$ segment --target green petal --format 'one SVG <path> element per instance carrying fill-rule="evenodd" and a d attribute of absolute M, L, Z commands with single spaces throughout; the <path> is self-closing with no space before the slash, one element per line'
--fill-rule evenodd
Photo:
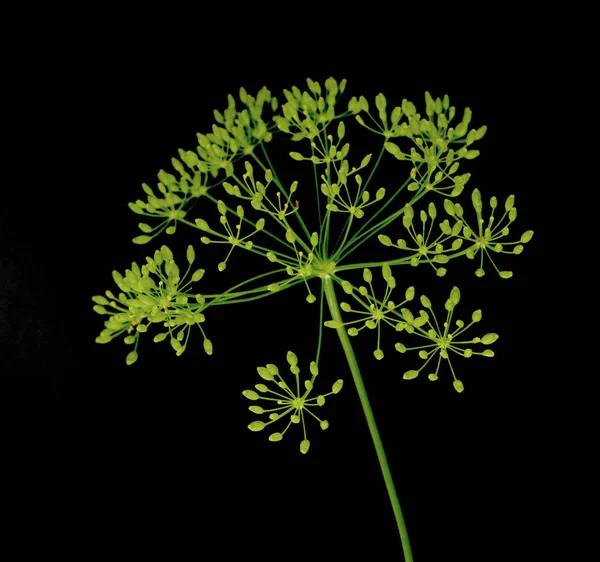
<path fill-rule="evenodd" d="M 485 345 L 489 345 L 493 343 L 498 340 L 499 336 L 498 334 L 494 333 L 487 333 L 489 334 L 485 334 L 481 339 L 481 342 Z"/>
<path fill-rule="evenodd" d="M 514 206 L 514 202 L 515 196 L 513 195 L 511 195 L 506 199 L 505 204 L 505 209 L 508 213 Z"/>
<path fill-rule="evenodd" d="M 191 265 L 195 259 L 195 253 L 194 249 L 192 245 L 188 245 L 186 256 L 188 263 Z"/>
<path fill-rule="evenodd" d="M 344 280 L 343 282 L 342 280 L 342 288 L 346 294 L 352 294 L 353 290 L 352 286 L 348 281 Z"/>
<path fill-rule="evenodd" d="M 131 365 L 137 361 L 138 357 L 138 353 L 134 350 L 129 353 L 126 358 L 126 363 L 127 365 Z"/>
<path fill-rule="evenodd" d="M 384 144 L 384 148 L 391 154 L 399 160 L 404 160 L 404 156 L 398 145 L 392 142 L 387 142 Z"/>
<path fill-rule="evenodd" d="M 261 366 L 257 367 L 257 371 L 260 377 L 264 379 L 264 380 L 271 381 L 273 380 L 273 375 L 268 371 L 266 367 L 259 367 Z"/>
<path fill-rule="evenodd" d="M 298 362 L 298 358 L 297 358 L 296 354 L 291 351 L 288 351 L 286 356 L 287 362 L 288 362 L 290 366 L 296 366 Z"/>
<path fill-rule="evenodd" d="M 195 219 L 195 224 L 197 225 L 200 230 L 206 231 L 210 231 L 210 228 L 208 224 L 205 220 L 198 218 Z"/>
<path fill-rule="evenodd" d="M 432 202 L 430 202 L 428 206 L 428 213 L 431 219 L 433 220 L 435 219 L 437 215 L 437 211 L 434 203 Z"/>
<path fill-rule="evenodd" d="M 151 241 L 153 237 L 145 235 L 139 235 L 141 236 L 134 237 L 132 241 L 135 244 L 142 245 L 147 243 Z"/>
<path fill-rule="evenodd" d="M 242 393 L 246 398 L 251 400 L 255 400 L 259 399 L 259 394 L 252 390 L 244 390 Z"/>
<path fill-rule="evenodd" d="M 254 405 L 248 407 L 248 409 L 252 412 L 256 414 L 260 414 L 264 413 L 264 409 L 262 407 Z"/>
<path fill-rule="evenodd" d="M 300 444 L 300 451 L 302 454 L 306 454 L 308 451 L 310 447 L 310 441 L 306 439 L 304 439 Z"/>
<path fill-rule="evenodd" d="M 405 308 L 401 308 L 401 312 L 404 319 L 405 320 L 409 323 L 410 323 L 414 321 L 414 317 L 412 313 L 409 309 Z"/>
<path fill-rule="evenodd" d="M 522 235 L 520 240 L 522 244 L 523 243 L 526 243 L 530 241 L 532 239 L 534 232 L 533 230 L 528 230 L 530 231 L 527 231 Z"/>
<path fill-rule="evenodd" d="M 341 390 L 343 386 L 343 381 L 342 379 L 338 379 L 334 384 L 332 387 L 332 392 L 335 394 L 339 393 Z"/>
<path fill-rule="evenodd" d="M 459 303 L 461 295 L 460 291 L 458 287 L 453 287 L 452 291 L 451 292 L 450 298 L 454 305 L 456 305 Z"/>
<path fill-rule="evenodd" d="M 266 426 L 265 422 L 258 420 L 256 420 L 248 425 L 248 429 L 249 429 L 254 432 L 261 431 Z"/>

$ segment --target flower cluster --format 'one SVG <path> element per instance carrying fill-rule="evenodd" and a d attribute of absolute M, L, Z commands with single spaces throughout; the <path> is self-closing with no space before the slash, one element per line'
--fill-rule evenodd
<path fill-rule="evenodd" d="M 344 92 L 347 80 L 342 80 L 339 86 L 335 79 L 330 78 L 325 81 L 325 93 L 319 83 L 307 78 L 307 82 L 310 92 L 302 91 L 296 86 L 292 87 L 291 91 L 286 89 L 282 90 L 287 100 L 281 107 L 283 115 L 276 115 L 273 119 L 279 130 L 291 135 L 291 140 L 298 141 L 305 139 L 313 140 L 335 117 L 335 106 L 339 95 Z"/>
<path fill-rule="evenodd" d="M 460 195 L 470 177 L 469 173 L 457 174 L 461 159 L 471 160 L 479 156 L 479 151 L 470 148 L 473 143 L 483 138 L 487 131 L 487 127 L 483 126 L 477 129 L 468 129 L 473 115 L 469 107 L 465 109 L 462 120 L 455 126 L 451 126 L 456 114 L 455 106 L 450 106 L 449 96 L 433 99 L 429 92 L 425 93 L 427 119 L 417 112 L 415 104 L 403 98 L 401 105 L 393 108 L 388 118 L 386 97 L 379 93 L 374 100 L 378 111 L 379 121 L 369 112 L 369 104 L 364 97 L 350 99 L 349 110 L 354 113 L 359 124 L 374 133 L 382 136 L 386 139 L 384 148 L 398 160 L 412 162 L 413 166 L 411 173 L 412 182 L 408 186 L 408 191 L 417 191 L 417 195 L 433 191 L 453 197 Z M 401 147 L 388 139 L 402 137 L 411 139 L 414 143 L 409 152 L 403 152 Z M 359 112 L 365 112 L 373 125 L 367 125 Z"/>
<path fill-rule="evenodd" d="M 511 195 L 505 200 L 504 212 L 497 222 L 494 214 L 498 205 L 496 197 L 491 197 L 490 202 L 491 211 L 485 228 L 484 229 L 483 206 L 479 190 L 475 189 L 472 193 L 472 202 L 477 218 L 477 228 L 470 227 L 462 216 L 462 210 L 457 204 L 453 204 L 454 214 L 464 225 L 462 234 L 464 239 L 472 244 L 466 251 L 467 258 L 473 259 L 479 254 L 481 263 L 475 273 L 479 277 L 485 275 L 483 264 L 484 255 L 488 257 L 494 268 L 502 278 L 509 278 L 513 275 L 512 271 L 500 271 L 491 256 L 490 250 L 496 253 L 513 254 L 521 254 L 524 248 L 523 244 L 529 242 L 532 238 L 534 233 L 531 229 L 523 233 L 518 241 L 499 242 L 510 233 L 509 225 L 515 221 L 518 212 L 514 204 L 515 196 Z M 447 210 L 450 215 L 452 207 L 448 204 Z"/>
<path fill-rule="evenodd" d="M 153 258 L 146 257 L 147 263 L 141 267 L 136 263 L 122 275 L 118 271 L 113 271 L 113 279 L 121 291 L 117 297 L 110 291 L 106 291 L 105 296 L 92 296 L 95 313 L 110 316 L 104 323 L 104 328 L 96 339 L 97 343 L 104 344 L 121 335 L 125 334 L 124 342 L 135 347 L 127 356 L 126 363 L 131 366 L 138 358 L 137 350 L 140 334 L 145 333 L 151 324 L 162 324 L 168 331 L 156 334 L 153 341 L 160 342 L 169 337 L 171 345 L 178 356 L 185 351 L 191 328 L 194 324 L 199 327 L 204 337 L 204 349 L 207 354 L 212 354 L 212 343 L 206 336 L 200 324 L 206 320 L 202 312 L 206 307 L 205 298 L 198 293 L 191 298 L 184 293 L 190 282 L 184 283 L 196 256 L 192 245 L 187 247 L 188 270 L 181 278 L 179 268 L 175 262 L 171 250 L 164 245 L 156 251 Z M 191 275 L 191 282 L 199 281 L 206 270 L 198 269 Z"/>
<path fill-rule="evenodd" d="M 362 310 L 354 309 L 348 302 L 341 302 L 340 307 L 344 312 L 358 314 L 360 318 L 346 322 L 337 322 L 333 320 L 325 321 L 324 326 L 332 328 L 352 326 L 347 329 L 349 336 L 356 336 L 365 328 L 372 330 L 377 330 L 377 346 L 374 352 L 375 359 L 382 360 L 385 355 L 380 346 L 381 336 L 381 326 L 387 324 L 397 329 L 400 317 L 398 311 L 401 306 L 414 298 L 415 291 L 414 287 L 409 287 L 405 293 L 405 298 L 401 303 L 397 304 L 390 299 L 392 291 L 396 288 L 396 281 L 388 264 L 384 263 L 382 267 L 382 276 L 386 283 L 386 290 L 382 300 L 378 300 L 375 295 L 372 283 L 373 277 L 371 270 L 366 267 L 363 271 L 363 280 L 368 284 L 369 288 L 364 285 L 358 287 L 358 295 L 354 292 L 354 288 L 346 279 L 342 283 L 342 287 L 346 293 L 353 297 Z M 353 326 L 360 323 L 359 327 Z"/>
<path fill-rule="evenodd" d="M 261 401 L 274 407 L 266 408 L 256 405 L 249 406 L 249 410 L 256 414 L 268 414 L 268 421 L 257 420 L 249 424 L 248 428 L 252 431 L 257 432 L 289 415 L 289 420 L 283 431 L 271 433 L 268 440 L 275 442 L 281 440 L 292 424 L 302 425 L 303 438 L 300 444 L 300 451 L 304 454 L 309 451 L 310 443 L 307 437 L 306 426 L 306 414 L 310 414 L 319 424 L 322 430 L 328 429 L 329 425 L 328 421 L 320 419 L 312 412 L 311 408 L 324 406 L 327 396 L 339 393 L 343 385 L 343 380 L 339 379 L 334 383 L 331 392 L 308 398 L 314 387 L 314 382 L 319 372 L 316 362 L 310 362 L 310 370 L 312 377 L 304 380 L 302 390 L 300 383 L 298 358 L 292 351 L 288 351 L 286 358 L 291 371 L 295 378 L 293 389 L 283 380 L 276 365 L 272 364 L 256 368 L 260 377 L 271 384 L 274 388 L 270 388 L 265 384 L 255 384 L 255 390 L 244 390 L 243 395 L 248 399 L 254 401 Z"/>
<path fill-rule="evenodd" d="M 138 227 L 144 233 L 132 239 L 135 244 L 146 244 L 163 231 L 170 236 L 176 232 L 177 221 L 183 220 L 186 216 L 185 206 L 193 199 L 206 194 L 208 189 L 205 185 L 206 175 L 196 171 L 193 176 L 186 171 L 179 160 L 172 158 L 173 167 L 181 174 L 178 180 L 174 175 L 161 170 L 158 175 L 159 181 L 158 186 L 159 196 L 146 183 L 142 184 L 143 189 L 147 196 L 146 202 L 140 199 L 129 203 L 129 208 L 135 213 L 142 216 L 162 219 L 159 223 L 153 226 L 143 222 L 138 223 Z"/>
<path fill-rule="evenodd" d="M 410 247 L 402 237 L 394 243 L 388 235 L 379 234 L 378 239 L 384 246 L 393 247 L 411 252 L 408 258 L 411 265 L 416 266 L 423 262 L 430 263 L 439 277 L 445 275 L 446 269 L 442 267 L 436 267 L 436 264 L 446 264 L 452 258 L 464 255 L 473 260 L 479 253 L 480 265 L 475 274 L 481 278 L 485 273 L 483 266 L 484 255 L 488 257 L 494 268 L 502 278 L 512 278 L 512 271 L 500 271 L 495 263 L 490 252 L 509 254 L 520 254 L 524 248 L 523 244 L 529 242 L 534 234 L 532 230 L 525 231 L 518 241 L 500 241 L 509 235 L 511 223 L 515 221 L 517 212 L 514 202 L 514 195 L 510 195 L 506 200 L 504 207 L 504 213 L 497 222 L 494 213 L 498 205 L 496 196 L 490 199 L 491 212 L 486 227 L 482 214 L 483 206 L 479 190 L 474 189 L 471 198 L 477 219 L 477 227 L 471 227 L 464 216 L 463 206 L 448 199 L 444 199 L 444 209 L 453 221 L 452 226 L 447 218 L 438 225 L 442 233 L 432 237 L 433 222 L 437 216 L 437 209 L 433 202 L 429 203 L 428 212 L 421 210 L 419 215 L 421 224 L 420 233 L 413 224 L 414 211 L 410 203 L 404 206 L 402 219 L 403 225 L 416 245 Z M 429 227 L 426 226 L 428 219 L 432 219 Z"/>
<path fill-rule="evenodd" d="M 422 260 L 429 263 L 440 277 L 445 275 L 447 271 L 444 267 L 436 267 L 436 264 L 447 264 L 450 258 L 448 254 L 459 250 L 463 241 L 459 238 L 455 238 L 451 245 L 447 245 L 448 241 L 459 234 L 462 228 L 461 222 L 457 222 L 451 230 L 447 228 L 448 220 L 440 225 L 442 233 L 433 239 L 432 234 L 433 222 L 437 216 L 437 210 L 434 203 L 430 201 L 427 214 L 424 210 L 420 211 L 421 232 L 417 232 L 413 223 L 414 213 L 411 204 L 405 204 L 402 220 L 405 228 L 417 246 L 409 247 L 404 239 L 400 239 L 394 244 L 389 236 L 381 234 L 377 238 L 384 246 L 393 247 L 414 252 L 410 259 L 410 265 L 417 266 Z M 432 220 L 430 226 L 426 228 L 428 218 Z"/>
<path fill-rule="evenodd" d="M 457 378 L 450 359 L 450 352 L 466 358 L 476 355 L 487 357 L 494 357 L 494 352 L 488 348 L 475 352 L 469 345 L 489 345 L 495 342 L 499 336 L 493 332 L 480 337 L 458 340 L 458 338 L 474 324 L 480 321 L 482 317 L 481 309 L 473 312 L 471 322 L 466 325 L 464 321 L 456 318 L 454 331 L 452 328 L 452 319 L 454 311 L 460 300 L 461 294 L 459 288 L 454 286 L 445 305 L 447 313 L 447 319 L 441 326 L 432 310 L 430 300 L 424 295 L 420 296 L 421 305 L 430 311 L 433 318 L 432 324 L 429 314 L 421 309 L 419 317 L 415 319 L 410 311 L 406 311 L 405 316 L 407 332 L 427 340 L 431 343 L 419 346 L 407 347 L 402 343 L 396 343 L 395 348 L 401 353 L 412 350 L 418 350 L 420 358 L 426 361 L 418 370 L 409 370 L 404 373 L 403 378 L 409 380 L 416 378 L 423 369 L 429 364 L 431 360 L 437 357 L 437 364 L 428 375 L 429 380 L 434 381 L 438 379 L 438 374 L 442 360 L 447 361 L 453 377 L 453 386 L 458 393 L 464 390 L 463 382 Z"/>

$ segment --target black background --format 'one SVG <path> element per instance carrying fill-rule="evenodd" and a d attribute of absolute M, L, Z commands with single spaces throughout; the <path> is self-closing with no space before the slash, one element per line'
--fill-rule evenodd
<path fill-rule="evenodd" d="M 207 254 L 207 279 L 220 280 L 253 266 L 251 261 L 235 252 L 225 273 L 215 271 L 220 252 L 200 245 L 197 233 L 181 227 L 176 235 L 144 247 L 132 245 L 138 219 L 126 205 L 142 195 L 141 182 L 155 184 L 157 170 L 168 167 L 178 148 L 195 149 L 197 132 L 209 132 L 213 109 L 225 109 L 228 95 L 243 86 L 252 94 L 265 85 L 276 95 L 295 84 L 303 90 L 307 76 L 322 83 L 330 76 L 349 79 L 345 97 L 365 95 L 374 108 L 374 95 L 384 92 L 391 107 L 407 97 L 423 111 L 425 89 L 438 97 L 447 93 L 456 109 L 473 108 L 473 126 L 489 125 L 479 158 L 464 166 L 473 174 L 461 201 L 469 209 L 469 190 L 477 186 L 485 197 L 515 195 L 519 216 L 513 232 L 537 231 L 521 256 L 500 256 L 499 265 L 516 273 L 511 280 L 473 276 L 474 262 L 455 260 L 442 280 L 424 266 L 397 271 L 398 292 L 412 283 L 441 309 L 453 285 L 461 286 L 463 318 L 482 307 L 481 333 L 499 332 L 495 358 L 454 361 L 467 390 L 458 396 L 445 371 L 438 382 L 402 380 L 402 373 L 420 360 L 394 352 L 395 334 L 384 335 L 386 357 L 380 363 L 373 358 L 375 334 L 365 334 L 353 341 L 396 484 L 417 561 L 505 559 L 519 545 L 520 559 L 529 559 L 537 549 L 545 503 L 538 473 L 547 453 L 547 437 L 541 421 L 546 401 L 538 337 L 530 322 L 541 315 L 545 202 L 538 200 L 536 152 L 525 136 L 540 125 L 530 108 L 542 102 L 551 82 L 534 46 L 512 29 L 513 39 L 525 41 L 520 51 L 500 49 L 491 38 L 457 39 L 447 48 L 427 49 L 424 37 L 402 40 L 397 33 L 365 39 L 360 30 L 335 28 L 317 49 L 308 25 L 263 36 L 250 24 L 241 35 L 204 31 L 183 40 L 176 27 L 132 29 L 110 24 L 88 37 L 84 31 L 38 45 L 34 66 L 16 64 L 15 83 L 22 79 L 29 85 L 17 94 L 22 137 L 15 137 L 15 165 L 4 171 L 8 189 L 0 223 L 2 270 L 2 388 L 4 464 L 10 471 L 3 497 L 13 524 L 9 532 L 26 549 L 40 546 L 58 552 L 153 555 L 178 560 L 184 552 L 214 560 L 236 555 L 325 559 L 361 554 L 373 560 L 400 559 L 400 543 L 386 491 L 358 398 L 335 333 L 326 329 L 319 380 L 327 386 L 340 376 L 346 383 L 342 392 L 325 406 L 330 428 L 325 432 L 310 426 L 311 451 L 301 456 L 293 432 L 277 445 L 245 428 L 252 418 L 241 392 L 259 382 L 255 367 L 273 362 L 284 368 L 286 350 L 293 349 L 306 370 L 316 348 L 317 304 L 308 305 L 300 288 L 255 303 L 209 311 L 205 327 L 216 349 L 211 357 L 204 354 L 199 333 L 183 356 L 177 359 L 167 345 L 142 340 L 138 363 L 125 367 L 126 346 L 118 341 L 103 346 L 93 343 L 104 320 L 93 312 L 91 297 L 113 288 L 112 269 L 123 271 L 164 242 L 182 251 L 189 242 Z"/>

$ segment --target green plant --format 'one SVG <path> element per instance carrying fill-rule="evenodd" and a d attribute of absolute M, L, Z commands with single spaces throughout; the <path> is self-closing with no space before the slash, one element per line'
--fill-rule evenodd
<path fill-rule="evenodd" d="M 96 341 L 105 344 L 120 336 L 132 349 L 125 360 L 129 366 L 137 360 L 141 335 L 155 327 L 154 343 L 168 339 L 177 356 L 186 351 L 193 326 L 200 328 L 205 353 L 213 354 L 213 345 L 203 325 L 214 307 L 267 298 L 301 284 L 306 290 L 308 303 L 321 302 L 317 351 L 309 368 L 310 376 L 301 380 L 297 356 L 290 349 L 286 358 L 293 377 L 283 376 L 275 363 L 256 368 L 264 382 L 242 392 L 253 403 L 248 409 L 262 418 L 251 422 L 248 429 L 258 432 L 272 426 L 269 441 L 281 441 L 294 424 L 303 427 L 299 450 L 305 454 L 310 448 L 307 426 L 314 419 L 324 431 L 329 423 L 317 415 L 329 395 L 340 392 L 343 380 L 334 381 L 330 393 L 316 394 L 324 326 L 337 331 L 367 420 L 395 515 L 406 561 L 412 560 L 409 539 L 387 460 L 351 341 L 366 329 L 376 332 L 375 359 L 383 360 L 381 329 L 390 329 L 402 337 L 394 347 L 401 354 L 415 350 L 423 362 L 420 368 L 405 370 L 404 379 L 414 379 L 425 369 L 431 382 L 438 379 L 441 366 L 447 362 L 456 392 L 465 390 L 452 365 L 451 356 L 495 355 L 489 347 L 499 336 L 491 332 L 476 337 L 466 333 L 483 318 L 481 310 L 474 311 L 468 324 L 454 316 L 462 294 L 455 286 L 445 303 L 446 319 L 440 323 L 427 296 L 416 297 L 415 287 L 405 287 L 400 302 L 392 300 L 397 285 L 392 268 L 428 264 L 439 278 L 445 276 L 449 262 L 462 257 L 477 261 L 476 276 L 483 276 L 487 259 L 502 278 L 511 278 L 512 272 L 499 270 L 492 257 L 496 254 L 521 252 L 534 233 L 529 230 L 514 241 L 505 241 L 517 216 L 512 194 L 500 209 L 496 197 L 492 197 L 486 210 L 479 190 L 471 190 L 472 213 L 454 201 L 463 192 L 471 174 L 458 172 L 462 164 L 480 155 L 473 146 L 486 134 L 486 127 L 470 128 L 472 113 L 467 107 L 459 121 L 447 95 L 439 99 L 425 93 L 425 116 L 418 113 L 414 104 L 405 99 L 390 111 L 383 93 L 375 97 L 375 112 L 364 97 L 352 97 L 342 111 L 339 100 L 347 84 L 330 78 L 323 85 L 307 79 L 308 90 L 284 90 L 283 105 L 264 87 L 255 97 L 240 89 L 241 110 L 231 94 L 224 112 L 215 111 L 212 132 L 199 135 L 196 151 L 179 150 L 179 158 L 172 158 L 173 173 L 159 171 L 157 192 L 144 183 L 145 198 L 129 204 L 132 211 L 150 221 L 138 223 L 142 234 L 132 240 L 137 244 L 148 244 L 163 232 L 172 236 L 180 224 L 201 232 L 201 244 L 226 246 L 217 271 L 224 273 L 234 250 L 253 253 L 271 269 L 217 293 L 202 293 L 201 282 L 207 269 L 193 269 L 198 247 L 187 246 L 185 273 L 177 264 L 170 248 L 162 244 L 141 266 L 134 262 L 124 273 L 112 272 L 120 292 L 93 297 L 95 312 L 109 317 Z M 283 137 L 299 147 L 288 154 L 302 172 L 309 171 L 315 190 L 313 201 L 304 180 L 284 184 L 283 166 L 273 164 L 266 149 L 276 137 Z M 380 139 L 373 166 L 371 153 L 355 156 L 345 138 L 352 127 L 369 131 Z M 383 162 L 405 168 L 406 179 L 401 185 L 372 191 L 376 172 Z M 386 260 L 352 264 L 350 257 L 364 242 L 375 237 L 390 254 Z M 216 206 L 219 225 L 202 217 L 189 218 L 192 208 L 207 211 L 210 204 Z M 384 295 L 377 296 L 373 283 L 374 267 L 385 283 Z M 416 203 L 433 196 L 440 198 L 417 211 Z M 391 239 L 398 230 L 406 230 L 405 238 Z M 349 302 L 337 303 L 340 290 Z M 397 197 L 406 194 L 409 200 L 400 205 Z M 331 319 L 323 318 L 326 302 Z M 353 276 L 362 272 L 362 283 Z"/>

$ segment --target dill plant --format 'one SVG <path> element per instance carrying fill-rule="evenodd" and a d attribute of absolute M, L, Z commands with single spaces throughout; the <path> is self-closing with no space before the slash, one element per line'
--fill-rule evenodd
<path fill-rule="evenodd" d="M 178 357 L 189 347 L 192 329 L 199 329 L 205 354 L 213 354 L 213 343 L 204 324 L 217 307 L 277 296 L 292 288 L 309 303 L 320 302 L 317 348 L 304 376 L 296 353 L 287 349 L 285 369 L 272 362 L 256 368 L 259 381 L 250 389 L 240 389 L 250 402 L 249 411 L 256 417 L 248 426 L 252 432 L 267 432 L 269 441 L 278 442 L 297 430 L 301 454 L 310 450 L 309 429 L 315 424 L 325 431 L 330 423 L 320 413 L 326 402 L 343 388 L 343 380 L 330 381 L 318 371 L 325 327 L 337 332 L 365 415 L 396 520 L 406 561 L 412 561 L 410 542 L 397 494 L 351 340 L 368 331 L 375 359 L 384 359 L 384 331 L 394 340 L 393 351 L 403 354 L 414 353 L 402 378 L 409 380 L 422 376 L 436 382 L 445 366 L 455 391 L 463 393 L 464 387 L 452 360 L 475 356 L 494 357 L 490 346 L 499 336 L 492 332 L 472 335 L 482 319 L 482 310 L 472 311 L 467 321 L 457 317 L 462 292 L 455 286 L 443 304 L 445 317 L 435 313 L 429 296 L 418 294 L 414 286 L 398 287 L 394 273 L 400 267 L 430 267 L 434 276 L 444 277 L 451 262 L 464 258 L 479 278 L 489 270 L 505 279 L 513 273 L 499 268 L 495 260 L 502 254 L 520 254 L 533 235 L 532 230 L 515 237 L 510 233 L 517 213 L 513 194 L 501 203 L 493 195 L 486 205 L 478 189 L 471 190 L 466 208 L 458 201 L 471 177 L 461 167 L 480 155 L 475 144 L 486 134 L 486 126 L 471 127 L 472 111 L 466 107 L 459 118 L 447 95 L 435 98 L 426 91 L 424 115 L 406 98 L 391 109 L 382 93 L 371 102 L 355 95 L 342 104 L 347 81 L 330 78 L 323 85 L 307 78 L 307 90 L 283 90 L 282 104 L 265 86 L 254 97 L 241 87 L 237 100 L 229 94 L 227 109 L 214 112 L 212 131 L 197 135 L 196 150 L 180 150 L 170 172 L 161 169 L 156 188 L 143 184 L 144 197 L 128 205 L 141 219 L 135 244 L 155 246 L 143 265 L 134 262 L 124 273 L 112 271 L 117 290 L 93 297 L 95 311 L 107 318 L 96 343 L 104 344 L 121 337 L 130 349 L 125 358 L 128 366 L 138 360 L 140 342 L 151 331 L 153 342 L 167 342 Z M 214 294 L 205 292 L 201 284 L 207 268 L 215 268 L 226 282 L 228 262 L 239 252 L 249 252 L 271 268 Z M 166 244 L 157 244 L 159 235 L 172 235 L 183 225 L 194 230 L 201 243 L 188 246 L 185 257 L 176 256 Z M 346 139 L 350 121 L 368 135 L 373 152 L 355 155 Z M 353 253 L 368 239 L 377 239 L 386 259 L 354 264 Z M 376 188 L 373 178 L 380 165 L 394 170 L 394 177 L 404 177 L 404 182 Z M 290 141 L 295 149 L 286 154 L 286 162 L 272 162 L 268 150 L 280 138 Z M 285 183 L 280 171 L 310 166 L 313 181 Z M 217 266 L 204 263 L 204 244 L 223 247 Z M 201 212 L 211 206 L 217 207 L 218 221 L 208 222 Z M 386 285 L 383 294 L 375 294 L 373 278 L 380 275 Z M 195 267 L 198 256 L 203 268 Z"/>

